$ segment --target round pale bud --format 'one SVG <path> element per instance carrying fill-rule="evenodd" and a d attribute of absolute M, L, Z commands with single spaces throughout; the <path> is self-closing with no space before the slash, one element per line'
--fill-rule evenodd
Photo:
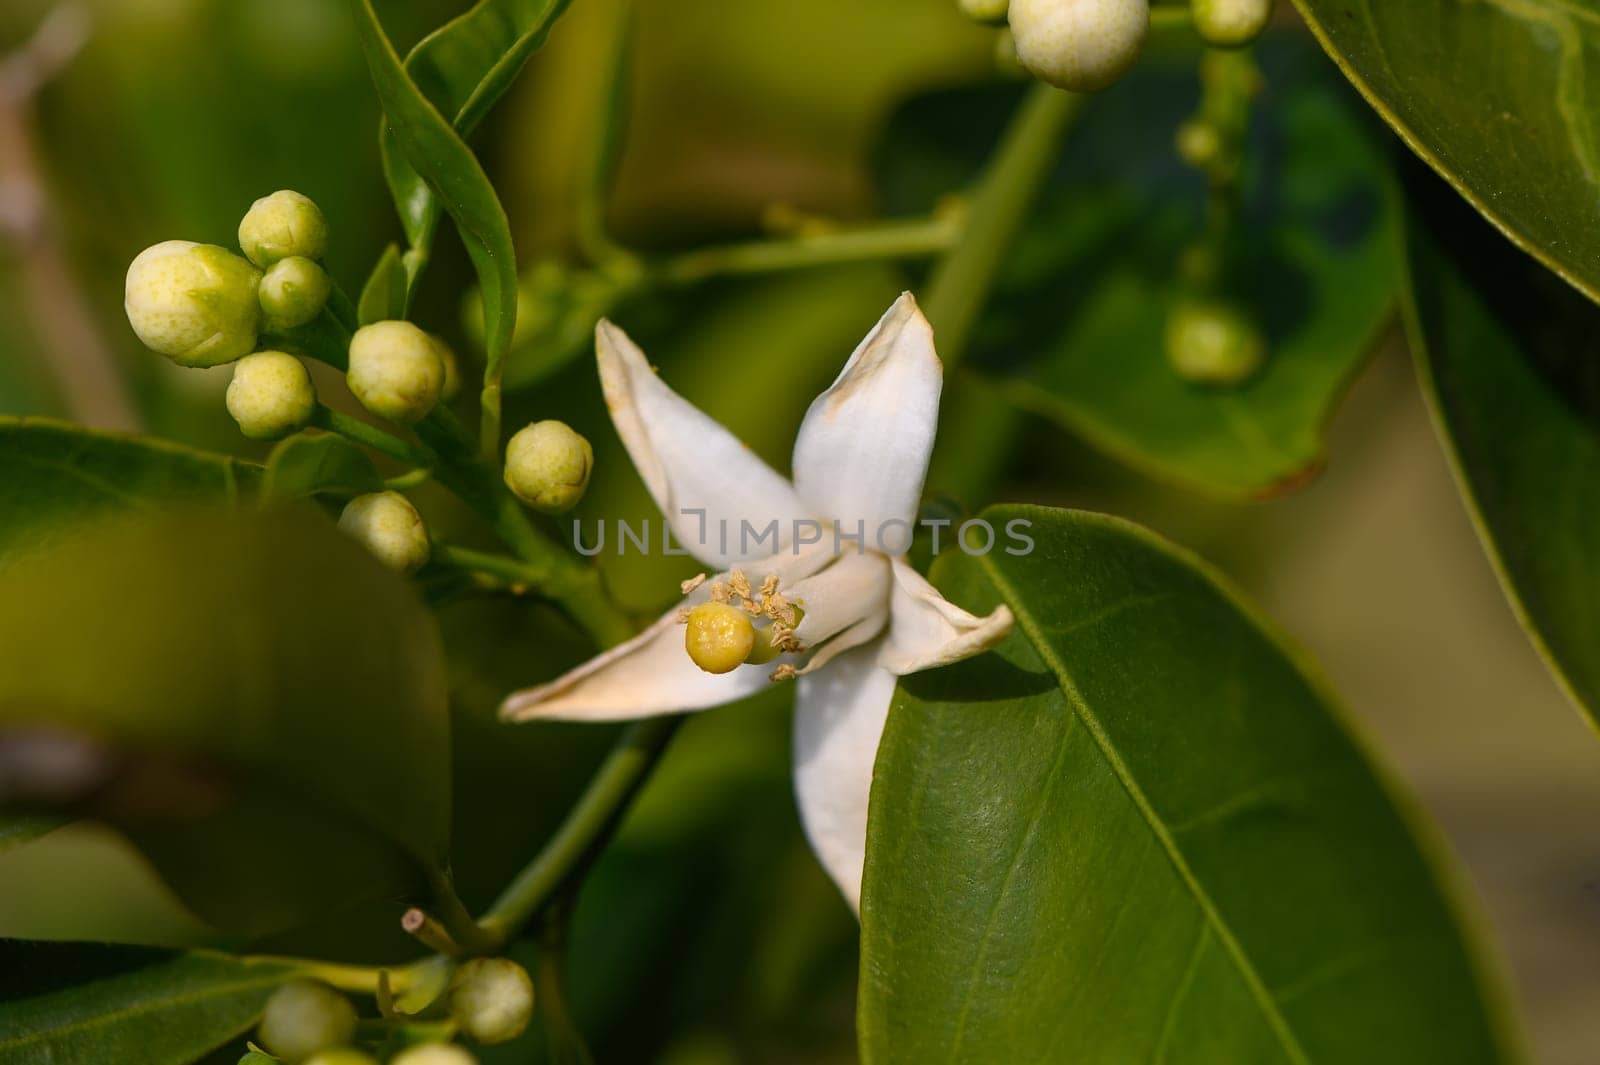
<path fill-rule="evenodd" d="M 427 527 L 421 515 L 405 496 L 392 491 L 360 495 L 345 506 L 338 522 L 340 530 L 362 543 L 380 562 L 401 573 L 413 573 L 427 563 L 431 553 Z"/>
<path fill-rule="evenodd" d="M 319 1053 L 306 1061 L 304 1065 L 379 1065 L 376 1059 L 362 1051 L 351 1048 L 340 1048 Z"/>
<path fill-rule="evenodd" d="M 1007 15 L 1009 0 L 958 0 L 961 11 L 970 18 L 984 23 L 998 23 L 1004 21 Z"/>
<path fill-rule="evenodd" d="M 395 320 L 373 323 L 358 330 L 352 339 L 349 350 L 348 387 L 365 408 L 378 416 L 405 424 L 415 423 L 427 415 L 441 399 L 445 376 L 444 364 L 434 340 L 420 328 L 408 322 Z"/>
<path fill-rule="evenodd" d="M 281 986 L 267 1001 L 257 1034 L 263 1047 L 277 1057 L 293 1065 L 299 1065 L 320 1052 L 346 1045 L 354 1035 L 357 1023 L 356 1011 L 348 999 L 326 985 L 308 980 L 297 980 Z"/>
<path fill-rule="evenodd" d="M 520 499 L 535 509 L 549 513 L 561 513 L 575 506 L 586 491 L 593 465 L 593 453 L 589 441 L 561 421 L 548 420 L 531 424 L 518 431 L 507 444 L 504 474 L 505 483 Z"/>
<path fill-rule="evenodd" d="M 231 362 L 255 349 L 260 322 L 258 295 L 260 273 L 245 260 L 221 247 L 184 241 L 168 241 L 148 248 L 133 260 L 126 277 L 125 308 L 131 326 L 145 345 L 182 366 L 207 367 Z"/>
<path fill-rule="evenodd" d="M 456 398 L 460 393 L 462 385 L 458 357 L 452 348 L 438 335 L 429 335 L 441 360 L 444 372 L 441 399 L 447 402 Z"/>
<path fill-rule="evenodd" d="M 1121 78 L 1136 61 L 1149 30 L 1148 0 L 1011 0 L 1008 16 L 1020 61 L 1033 75 L 1057 87 L 1075 92 L 1089 92 L 1106 88 Z"/>
<path fill-rule="evenodd" d="M 460 1047 L 450 1044 L 425 1044 L 408 1049 L 391 1059 L 390 1065 L 478 1065 L 477 1060 L 472 1054 Z"/>
<path fill-rule="evenodd" d="M 533 984 L 526 970 L 516 962 L 503 958 L 479 958 L 463 964 L 454 975 L 449 996 L 449 1011 L 463 1033 L 478 1044 L 491 1045 L 507 1042 L 522 1034 L 532 1017 L 534 1000 Z"/>
<path fill-rule="evenodd" d="M 747 661 L 755 648 L 756 634 L 752 619 L 743 611 L 726 603 L 707 602 L 693 608 L 687 618 L 685 644 L 690 659 L 703 671 L 714 674 L 729 673 Z"/>
<path fill-rule="evenodd" d="M 292 329 L 307 324 L 318 316 L 326 305 L 332 290 L 332 280 L 323 268 L 311 259 L 300 256 L 290 256 L 275 263 L 266 270 L 260 282 L 259 299 L 269 328 Z"/>
<path fill-rule="evenodd" d="M 264 269 L 285 258 L 294 257 L 320 259 L 327 249 L 328 229 L 324 215 L 312 200 L 298 192 L 282 190 L 255 201 L 240 223 L 238 238 L 240 248 L 251 262 Z"/>
<path fill-rule="evenodd" d="M 1192 0 L 1195 27 L 1200 36 L 1209 44 L 1221 47 L 1236 47 L 1251 43 L 1265 28 L 1272 14 L 1272 0 Z"/>
<path fill-rule="evenodd" d="M 236 363 L 226 395 L 226 407 L 245 436 L 259 440 L 276 440 L 301 429 L 309 422 L 316 408 L 317 398 L 311 378 L 304 364 L 296 357 L 280 351 L 262 351 L 247 356 Z"/>
<path fill-rule="evenodd" d="M 1264 362 L 1266 346 L 1260 331 L 1243 312 L 1223 302 L 1205 299 L 1185 299 L 1172 309 L 1166 328 L 1166 350 L 1170 364 L 1182 378 L 1198 383 L 1220 385 L 1238 384 L 1252 376 Z"/>

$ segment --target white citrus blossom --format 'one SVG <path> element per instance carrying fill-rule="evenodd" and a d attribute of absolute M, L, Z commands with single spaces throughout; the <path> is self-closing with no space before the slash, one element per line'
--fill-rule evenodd
<path fill-rule="evenodd" d="M 947 601 L 902 558 L 879 549 L 891 537 L 902 550 L 917 512 L 936 429 L 942 374 L 929 325 L 909 293 L 900 298 L 852 355 L 836 382 L 811 405 L 795 443 L 792 484 L 762 462 L 732 434 L 671 390 L 626 335 L 607 321 L 597 328 L 597 356 L 605 399 L 626 448 L 679 542 L 720 576 L 686 585 L 686 600 L 637 637 L 543 686 L 511 696 L 501 710 L 506 718 L 610 721 L 698 710 L 748 697 L 773 680 L 798 677 L 794 745 L 796 791 L 805 831 L 817 854 L 851 904 L 858 908 L 872 770 L 897 677 L 954 662 L 987 650 L 1008 635 L 1014 620 L 1005 606 L 980 619 Z M 694 607 L 715 600 L 742 608 L 761 627 L 766 652 L 727 672 L 707 673 L 689 658 L 684 619 Z M 767 541 L 740 535 L 742 522 L 759 532 L 775 521 L 783 533 Z M 829 531 L 817 541 L 794 530 L 819 525 Z M 862 544 L 832 535 L 866 533 Z"/>

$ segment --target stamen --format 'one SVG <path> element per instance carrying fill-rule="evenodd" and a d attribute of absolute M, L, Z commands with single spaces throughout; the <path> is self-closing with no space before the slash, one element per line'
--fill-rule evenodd
<path fill-rule="evenodd" d="M 785 663 L 776 667 L 769 676 L 769 680 L 775 683 L 793 679 L 799 675 L 799 671 L 792 665 Z"/>
<path fill-rule="evenodd" d="M 694 577 L 683 581 L 680 586 L 681 590 L 681 594 L 687 596 L 697 589 L 707 581 L 707 574 L 702 573 Z"/>

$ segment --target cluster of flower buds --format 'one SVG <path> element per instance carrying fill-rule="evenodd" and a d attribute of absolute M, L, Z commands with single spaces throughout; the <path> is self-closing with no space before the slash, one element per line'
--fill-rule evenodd
<path fill-rule="evenodd" d="M 317 261 L 325 252 L 329 235 L 325 219 L 315 203 L 297 192 L 281 191 L 255 201 L 239 225 L 238 238 L 243 257 L 219 246 L 179 240 L 166 241 L 144 250 L 131 264 L 126 277 L 125 308 L 131 326 L 146 346 L 185 367 L 211 367 L 238 361 L 226 404 L 247 437 L 264 440 L 278 439 L 305 426 L 315 412 L 316 394 L 309 374 L 294 356 L 278 350 L 257 351 L 262 336 L 301 327 L 321 314 L 331 295 L 332 281 Z"/>
<path fill-rule="evenodd" d="M 290 1065 L 378 1065 L 376 1058 L 352 1045 L 357 1033 L 357 1013 L 349 1000 L 333 989 L 315 981 L 295 980 L 278 989 L 267 1001 L 256 1034 L 263 1049 Z M 450 1019 L 465 1038 L 485 1047 L 510 1042 L 523 1034 L 532 1019 L 535 989 L 525 968 L 506 958 L 479 958 L 463 963 L 455 972 L 442 1002 Z M 389 1065 L 477 1065 L 475 1056 L 455 1044 L 434 1042 L 412 1046 L 393 1057 Z"/>
<path fill-rule="evenodd" d="M 1028 74 L 1073 93 L 1103 90 L 1121 79 L 1138 59 L 1150 29 L 1151 13 L 1149 0 L 958 0 L 963 13 L 980 22 L 1009 25 L 1009 39 L 1000 53 L 1008 59 L 1013 55 Z M 1252 41 L 1264 30 L 1272 11 L 1272 0 L 1192 0 L 1193 26 L 1205 42 L 1218 47 L 1239 47 Z"/>

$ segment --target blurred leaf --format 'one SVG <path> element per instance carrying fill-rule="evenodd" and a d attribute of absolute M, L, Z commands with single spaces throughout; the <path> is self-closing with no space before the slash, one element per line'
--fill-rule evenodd
<path fill-rule="evenodd" d="M 86 521 L 121 512 L 186 501 L 234 501 L 249 493 L 259 470 L 255 467 L 228 457 L 196 451 L 161 440 L 96 432 L 68 423 L 48 420 L 0 418 L 0 568 L 24 555 L 45 549 L 81 528 Z"/>
<path fill-rule="evenodd" d="M 49 816 L 13 815 L 0 813 L 0 853 L 22 845 L 49 833 L 67 823 L 67 819 Z"/>
<path fill-rule="evenodd" d="M 1446 188 L 1418 166 L 1409 174 L 1412 210 L 1408 236 L 1411 288 L 1407 311 L 1413 350 L 1462 492 L 1517 614 L 1575 702 L 1600 723 L 1600 495 L 1600 363 L 1593 350 L 1600 310 L 1509 244 Z"/>
<path fill-rule="evenodd" d="M 136 1061 L 143 1065 L 186 1065 L 250 1028 L 271 992 L 300 972 L 296 966 L 200 952 L 175 956 L 150 952 L 132 953 L 85 946 L 8 943 L 0 946 L 0 959 L 25 982 L 33 971 L 60 969 L 60 973 L 37 973 L 41 977 L 70 974 L 78 982 L 97 960 L 126 963 L 135 958 L 142 963 L 83 982 L 0 1003 L 0 1060 L 17 1065 L 97 1065 Z"/>
<path fill-rule="evenodd" d="M 499 382 L 504 358 L 509 349 L 515 328 L 518 277 L 509 223 L 494 188 L 475 155 L 448 121 L 413 82 L 378 20 L 370 0 L 353 0 L 358 26 L 374 84 L 388 119 L 388 129 L 409 163 L 431 188 L 460 231 L 479 281 L 487 313 L 485 382 Z"/>
<path fill-rule="evenodd" d="M 1429 838 L 1354 741 L 1318 681 L 1209 568 L 1136 527 L 1102 516 L 1032 507 L 998 507 L 984 513 L 996 528 L 1025 519 L 1038 546 L 1028 555 L 945 556 L 934 572 L 951 598 L 980 613 L 1006 601 L 1017 614 L 1017 631 L 997 652 L 901 681 L 877 761 L 864 888 L 861 1041 L 867 1063 L 945 1061 L 1449 1063 L 1512 1061 L 1511 1043 Z"/>
<path fill-rule="evenodd" d="M 496 102 L 506 92 L 531 55 L 539 49 L 571 0 L 480 0 L 474 7 L 420 41 L 405 60 L 404 69 L 418 90 L 463 137 L 469 137 Z M 426 249 L 438 220 L 439 204 L 434 193 L 408 160 L 394 128 L 386 126 L 381 137 L 386 175 L 410 245 Z"/>
<path fill-rule="evenodd" d="M 381 321 L 404 319 L 406 315 L 408 300 L 408 276 L 397 245 L 391 242 L 385 249 L 379 261 L 363 287 L 358 306 L 358 322 L 362 326 Z"/>
<path fill-rule="evenodd" d="M 1168 364 L 1163 336 L 1178 293 L 1178 259 L 1204 229 L 1205 184 L 1175 156 L 1174 133 L 1196 107 L 1198 84 L 1191 63 L 1155 62 L 1096 99 L 1068 144 L 1064 162 L 1005 272 L 975 342 L 975 362 L 1013 402 L 1052 418 L 1103 450 L 1154 476 L 1224 498 L 1269 496 L 1302 483 L 1323 461 L 1325 424 L 1393 307 L 1395 276 L 1391 242 L 1393 205 L 1381 157 L 1312 50 L 1282 44 L 1262 51 L 1267 86 L 1256 102 L 1239 225 L 1240 262 L 1233 294 L 1258 321 L 1268 337 L 1268 361 L 1258 376 L 1235 388 L 1206 387 L 1183 380 Z M 886 150 L 891 201 L 925 207 L 941 188 L 958 187 L 987 149 L 1012 96 L 967 94 L 937 95 L 907 112 Z"/>
<path fill-rule="evenodd" d="M 30 563 L 0 572 L 0 645 L 30 668 L 0 674 L 0 741 L 9 763 L 7 802 L 27 812 L 69 812 L 98 817 L 125 830 L 189 906 L 218 927 L 256 933 L 282 929 L 350 904 L 411 893 L 443 865 L 450 817 L 449 740 L 442 662 L 434 624 L 409 587 L 314 513 L 215 513 L 194 511 L 107 526 Z"/>
<path fill-rule="evenodd" d="M 1380 0 L 1297 0 L 1297 6 L 1334 60 L 1402 139 L 1512 240 L 1595 300 L 1600 298 L 1600 126 L 1590 100 L 1593 63 L 1600 58 L 1600 22 L 1592 5 L 1558 0 L 1490 0 L 1484 3 L 1393 3 Z"/>
<path fill-rule="evenodd" d="M 268 459 L 262 493 L 265 499 L 287 501 L 323 493 L 343 497 L 383 490 L 383 480 L 369 456 L 356 445 L 338 435 L 301 433 L 288 437 L 274 447 Z"/>

